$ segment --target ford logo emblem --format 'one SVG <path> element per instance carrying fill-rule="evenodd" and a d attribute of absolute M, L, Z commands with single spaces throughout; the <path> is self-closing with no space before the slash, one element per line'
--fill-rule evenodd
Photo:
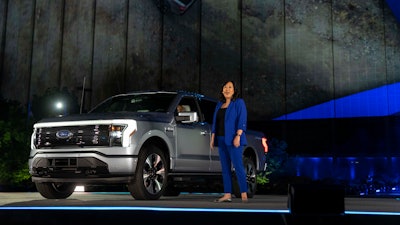
<path fill-rule="evenodd" d="M 61 130 L 56 132 L 56 137 L 61 139 L 65 139 L 70 138 L 74 135 L 73 134 L 71 131 L 67 130 Z"/>

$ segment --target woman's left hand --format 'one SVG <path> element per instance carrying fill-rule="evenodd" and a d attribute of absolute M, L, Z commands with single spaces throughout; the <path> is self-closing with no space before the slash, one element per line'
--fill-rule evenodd
<path fill-rule="evenodd" d="M 233 141 L 233 144 L 236 148 L 240 146 L 240 136 L 238 135 L 236 135 Z"/>

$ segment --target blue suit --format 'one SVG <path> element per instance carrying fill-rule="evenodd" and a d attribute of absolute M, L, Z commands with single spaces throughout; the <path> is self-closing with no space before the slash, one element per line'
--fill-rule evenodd
<path fill-rule="evenodd" d="M 247 127 L 247 112 L 244 100 L 240 98 L 238 98 L 231 102 L 228 107 L 225 116 L 225 141 L 226 145 L 233 145 L 233 140 L 236 135 L 236 130 L 240 129 L 244 130 L 240 140 L 240 145 L 242 146 L 247 145 L 247 140 L 245 134 Z M 212 133 L 216 133 L 216 118 L 218 110 L 220 109 L 223 103 L 219 101 L 214 112 L 213 119 L 212 129 Z M 215 143 L 215 146 L 218 146 L 218 143 Z"/>
<path fill-rule="evenodd" d="M 243 99 L 238 98 L 238 99 L 231 101 L 225 113 L 224 124 L 225 132 L 225 136 L 217 136 L 214 140 L 214 145 L 218 147 L 221 165 L 224 188 L 224 193 L 232 193 L 232 179 L 231 165 L 233 164 L 236 174 L 241 194 L 242 193 L 247 192 L 247 187 L 246 172 L 244 168 L 242 158 L 243 150 L 243 146 L 248 144 L 245 133 L 247 126 L 247 110 Z M 219 102 L 216 107 L 213 118 L 212 133 L 216 134 L 216 126 L 217 114 L 223 103 Z M 236 148 L 233 144 L 233 140 L 235 137 L 238 129 L 244 130 L 240 138 L 240 146 Z"/>

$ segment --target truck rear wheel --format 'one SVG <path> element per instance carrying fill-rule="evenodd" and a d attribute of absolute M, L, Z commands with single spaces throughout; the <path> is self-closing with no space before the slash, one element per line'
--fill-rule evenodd
<path fill-rule="evenodd" d="M 133 182 L 128 185 L 128 189 L 133 197 L 138 200 L 157 200 L 163 195 L 167 185 L 168 167 L 168 163 L 164 154 L 158 147 L 154 146 L 148 146 L 139 153 L 135 177 Z"/>
<path fill-rule="evenodd" d="M 255 195 L 256 191 L 257 184 L 256 179 L 256 168 L 254 162 L 249 158 L 244 156 L 243 160 L 244 168 L 246 173 L 247 187 L 247 194 L 248 198 L 252 198 Z M 237 180 L 236 174 L 233 174 L 232 182 L 233 188 L 233 193 L 237 198 L 241 198 L 241 194 L 239 186 Z"/>
<path fill-rule="evenodd" d="M 48 199 L 65 199 L 72 195 L 73 191 L 74 192 L 76 184 L 72 183 L 40 183 L 36 182 L 35 184 L 36 188 L 40 194 L 44 197 Z"/>

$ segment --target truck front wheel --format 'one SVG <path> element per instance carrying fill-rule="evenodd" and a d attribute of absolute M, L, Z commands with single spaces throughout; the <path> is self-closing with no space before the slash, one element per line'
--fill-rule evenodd
<path fill-rule="evenodd" d="M 35 185 L 38 192 L 44 197 L 48 199 L 65 199 L 69 197 L 74 192 L 76 184 L 72 183 L 40 183 L 36 182 Z"/>
<path fill-rule="evenodd" d="M 168 167 L 166 158 L 164 154 L 158 147 L 154 146 L 146 146 L 139 154 L 135 176 L 134 181 L 128 185 L 128 189 L 133 197 L 138 200 L 156 200 L 160 198 L 164 193 L 165 189 L 167 185 Z"/>

